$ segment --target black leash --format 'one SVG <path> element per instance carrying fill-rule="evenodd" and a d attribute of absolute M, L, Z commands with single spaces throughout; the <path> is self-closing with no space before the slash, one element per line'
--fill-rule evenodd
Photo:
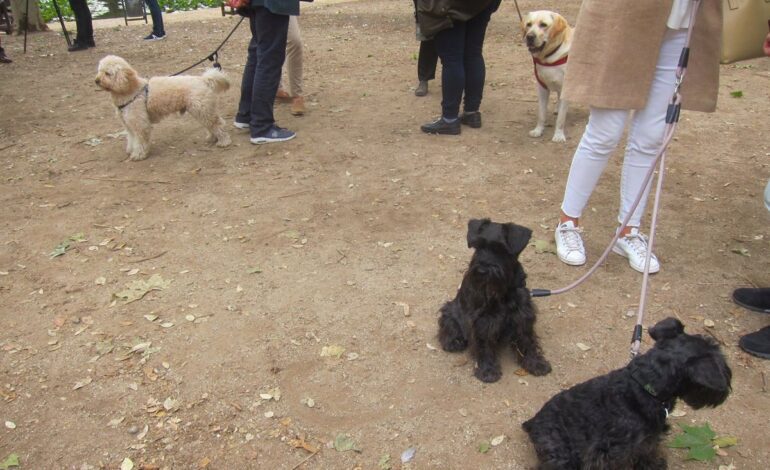
<path fill-rule="evenodd" d="M 230 38 L 238 28 L 246 17 L 242 16 L 238 22 L 218 47 L 210 54 L 194 64 L 170 76 L 176 76 L 188 71 L 204 62 L 204 61 L 208 60 L 213 62 L 213 66 L 221 71 L 221 66 L 218 60 L 218 52 Z"/>

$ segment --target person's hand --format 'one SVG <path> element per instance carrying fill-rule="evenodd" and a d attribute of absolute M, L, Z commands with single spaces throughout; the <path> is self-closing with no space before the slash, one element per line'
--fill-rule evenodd
<path fill-rule="evenodd" d="M 763 49 L 766 56 L 770 57 L 770 32 L 769 32 L 765 39 L 763 46 Z"/>

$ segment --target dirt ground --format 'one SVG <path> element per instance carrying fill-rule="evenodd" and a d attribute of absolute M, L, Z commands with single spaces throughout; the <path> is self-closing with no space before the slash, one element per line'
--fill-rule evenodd
<path fill-rule="evenodd" d="M 424 136 L 418 126 L 439 114 L 440 83 L 433 81 L 427 98 L 415 98 L 416 47 L 410 1 L 366 0 L 355 2 L 302 4 L 308 115 L 296 119 L 284 104 L 276 107 L 277 122 L 298 132 L 295 141 L 256 147 L 233 128 L 234 145 L 224 150 L 206 145 L 203 130 L 187 117 L 166 119 L 155 128 L 149 160 L 127 162 L 120 125 L 106 92 L 98 92 L 92 80 L 100 57 L 118 52 L 148 76 L 174 73 L 204 56 L 220 42 L 236 21 L 235 17 L 168 15 L 168 40 L 144 44 L 145 24 L 96 29 L 97 48 L 69 55 L 62 37 L 53 32 L 31 35 L 26 56 L 19 36 L 1 38 L 15 63 L 0 66 L 0 397 L 0 460 L 17 453 L 23 469 L 129 468 L 197 469 L 381 469 L 525 469 L 535 465 L 534 452 L 520 425 L 557 391 L 626 364 L 641 276 L 614 254 L 587 284 L 563 296 L 538 299 L 538 331 L 554 372 L 544 377 L 519 376 L 512 355 L 504 353 L 502 380 L 485 385 L 473 377 L 469 356 L 437 350 L 437 311 L 454 294 L 471 254 L 465 243 L 467 219 L 485 217 L 527 225 L 538 240 L 550 240 L 570 161 L 588 113 L 575 106 L 568 116 L 566 145 L 527 136 L 535 121 L 535 86 L 530 58 L 519 40 L 514 3 L 505 1 L 490 25 L 486 48 L 487 84 L 483 106 L 484 127 L 455 136 Z M 650 282 L 646 325 L 673 314 L 691 331 L 711 335 L 721 342 L 733 371 L 733 393 L 721 408 L 695 411 L 681 405 L 672 423 L 708 423 L 721 435 L 736 436 L 739 444 L 708 465 L 685 460 L 680 450 L 668 450 L 671 468 L 769 468 L 767 362 L 748 356 L 737 347 L 738 337 L 768 324 L 768 317 L 737 308 L 729 298 L 734 287 L 770 284 L 770 217 L 760 200 L 770 169 L 767 117 L 770 113 L 770 59 L 722 66 L 719 110 L 713 114 L 685 113 L 669 155 L 656 250 L 663 268 Z M 583 219 L 589 262 L 595 260 L 610 238 L 616 216 L 620 157 L 609 165 Z M 530 247 L 521 256 L 533 288 L 558 288 L 584 273 Z M 223 50 L 221 60 L 234 85 L 224 97 L 221 110 L 233 120 L 249 30 L 242 26 Z M 521 1 L 522 9 L 557 9 L 574 22 L 579 1 Z M 136 280 L 163 284 L 132 303 L 115 296 Z M 505 439 L 485 453 L 478 448 L 499 435 Z M 411 447 L 417 453 L 405 464 L 400 456 Z"/>

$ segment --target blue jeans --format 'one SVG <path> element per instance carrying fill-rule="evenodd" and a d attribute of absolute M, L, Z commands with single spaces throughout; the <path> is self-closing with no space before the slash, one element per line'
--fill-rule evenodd
<path fill-rule="evenodd" d="M 273 107 L 276 94 L 280 81 L 282 68 L 285 58 L 289 16 L 274 14 L 264 7 L 254 7 L 249 17 L 252 36 L 248 49 L 247 61 L 244 70 L 241 87 L 241 94 L 236 121 L 250 124 L 251 136 L 255 137 L 263 135 L 273 127 L 274 123 Z"/>
<path fill-rule="evenodd" d="M 460 105 L 464 95 L 464 112 L 474 112 L 479 110 L 482 99 L 482 95 L 485 79 L 485 65 L 482 53 L 486 30 L 492 14 L 498 9 L 501 0 L 493 0 L 487 8 L 466 22 L 456 22 L 452 28 L 440 31 L 435 37 L 435 46 L 442 63 L 442 117 L 449 119 L 458 118 Z"/>
<path fill-rule="evenodd" d="M 158 0 L 145 0 L 145 2 L 149 8 L 151 14 L 153 25 L 153 34 L 160 37 L 164 36 L 165 32 L 163 22 L 161 9 L 159 5 Z"/>

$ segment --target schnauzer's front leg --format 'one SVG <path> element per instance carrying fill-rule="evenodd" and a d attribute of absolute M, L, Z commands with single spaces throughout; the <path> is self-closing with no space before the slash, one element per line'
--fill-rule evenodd
<path fill-rule="evenodd" d="M 456 303 L 453 301 L 445 304 L 441 310 L 441 315 L 439 319 L 439 340 L 443 349 L 448 352 L 457 352 L 465 350 L 468 345 L 468 340 L 459 319 L 463 315 Z"/>
<path fill-rule="evenodd" d="M 498 381 L 502 375 L 501 368 L 497 356 L 497 343 L 495 342 L 477 338 L 475 346 L 475 353 L 477 360 L 477 364 L 473 374 L 479 379 L 484 382 L 490 383 Z"/>
<path fill-rule="evenodd" d="M 540 376 L 548 374 L 551 370 L 550 364 L 544 357 L 534 330 L 535 316 L 535 311 L 528 297 L 529 294 L 525 292 L 519 299 L 518 311 L 514 316 L 514 334 L 512 346 L 519 362 L 524 369 L 534 376 Z"/>
<path fill-rule="evenodd" d="M 651 449 L 649 448 L 645 448 L 645 444 L 634 450 L 638 453 L 633 467 L 634 470 L 665 470 L 668 468 L 666 459 L 660 450 L 657 437 L 650 444 Z"/>

